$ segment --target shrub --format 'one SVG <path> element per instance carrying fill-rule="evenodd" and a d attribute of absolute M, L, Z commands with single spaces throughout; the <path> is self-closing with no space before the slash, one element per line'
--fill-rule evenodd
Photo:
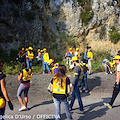
<path fill-rule="evenodd" d="M 32 4 L 36 3 L 32 0 L 27 0 L 27 1 L 32 3 Z"/>
<path fill-rule="evenodd" d="M 35 19 L 35 12 L 31 11 L 26 11 L 24 15 L 24 16 L 27 21 L 31 21 Z"/>
<path fill-rule="evenodd" d="M 80 19 L 81 18 L 83 23 L 84 23 L 86 26 L 91 18 L 92 20 L 93 14 L 93 12 L 88 11 L 84 10 L 82 10 L 80 15 Z"/>
<path fill-rule="evenodd" d="M 47 5 L 49 4 L 50 0 L 44 0 L 44 4 Z"/>
<path fill-rule="evenodd" d="M 112 26 L 110 31 L 109 32 L 110 36 L 109 34 L 110 40 L 111 42 L 115 44 L 117 44 L 120 39 L 120 33 L 118 33 L 118 31 L 116 27 L 114 26 Z"/>

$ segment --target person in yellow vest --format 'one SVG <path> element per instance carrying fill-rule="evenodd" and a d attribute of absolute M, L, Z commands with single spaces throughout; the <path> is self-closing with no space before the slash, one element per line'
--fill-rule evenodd
<path fill-rule="evenodd" d="M 87 57 L 88 61 L 88 65 L 89 69 L 88 74 L 90 75 L 92 73 L 92 69 L 91 60 L 93 60 L 93 55 L 92 48 L 90 47 L 88 47 Z"/>
<path fill-rule="evenodd" d="M 79 48 L 76 48 L 75 54 L 75 58 L 76 56 L 79 60 Z"/>
<path fill-rule="evenodd" d="M 112 97 L 109 103 L 103 103 L 104 105 L 110 109 L 111 109 L 116 98 L 119 93 L 120 89 L 120 56 L 118 55 L 113 58 L 114 59 L 116 64 L 117 64 L 117 71 L 116 69 L 117 75 L 116 73 L 117 77 L 116 75 L 116 80 L 113 91 Z"/>
<path fill-rule="evenodd" d="M 43 57 L 44 65 L 43 74 L 45 74 L 46 68 L 46 66 L 48 70 L 48 74 L 52 74 L 51 73 L 50 69 L 48 65 L 49 59 L 49 55 L 46 48 L 43 49 L 44 53 Z"/>
<path fill-rule="evenodd" d="M 112 74 L 111 67 L 114 67 L 115 63 L 113 59 L 113 62 L 109 62 L 109 60 L 108 59 L 104 59 L 102 63 L 103 67 L 104 65 L 105 70 L 105 74 L 110 74 L 108 73 Z"/>
<path fill-rule="evenodd" d="M 5 80 L 6 76 L 3 72 L 3 63 L 1 59 L 0 62 L 0 120 L 4 120 L 5 114 L 6 102 L 7 100 L 10 110 L 13 110 L 13 106 L 8 95 L 6 87 L 6 81 Z M 9 85 L 8 87 L 10 87 Z"/>
<path fill-rule="evenodd" d="M 60 65 L 58 68 L 58 70 L 56 74 L 54 76 L 51 81 L 51 91 L 53 95 L 53 99 L 55 106 L 56 112 L 55 116 L 58 116 L 54 119 L 56 120 L 60 120 L 61 117 L 60 112 L 61 114 L 60 104 L 62 103 L 63 106 L 66 113 L 66 115 L 69 120 L 73 120 L 72 116 L 69 110 L 69 105 L 67 100 L 68 94 L 69 93 L 71 92 L 70 85 L 70 80 L 66 75 L 66 66 L 64 65 Z"/>
<path fill-rule="evenodd" d="M 23 64 L 21 66 L 22 70 L 18 76 L 18 81 L 20 81 L 20 85 L 17 92 L 17 96 L 19 101 L 21 105 L 21 109 L 20 107 L 19 111 L 28 110 L 27 103 L 28 105 L 28 93 L 30 86 L 31 73 L 31 69 L 27 69 L 26 67 L 27 67 L 25 63 L 21 63 Z M 24 97 L 25 103 L 24 105 L 23 100 L 21 96 L 21 95 L 24 91 Z"/>
<path fill-rule="evenodd" d="M 84 114 L 83 103 L 81 97 L 79 88 L 81 84 L 80 81 L 81 83 L 82 77 L 81 79 L 82 70 L 81 65 L 80 67 L 79 61 L 77 57 L 73 57 L 71 61 L 74 66 L 75 64 L 74 73 L 75 75 L 73 81 L 72 82 L 73 88 L 71 101 L 69 106 L 70 108 L 70 110 L 72 110 L 75 100 L 75 98 L 77 98 L 79 105 L 79 110 L 75 112 L 77 112 L 79 114 Z"/>
<path fill-rule="evenodd" d="M 69 67 L 71 65 L 71 61 L 73 54 L 72 48 L 69 48 L 69 52 L 68 50 L 67 53 L 66 52 L 65 57 L 67 60 L 66 64 L 68 65 L 69 63 Z"/>
<path fill-rule="evenodd" d="M 29 47 L 27 52 L 26 55 L 27 68 L 28 70 L 29 68 L 32 69 L 32 62 L 34 58 L 33 49 L 32 47 Z"/>
<path fill-rule="evenodd" d="M 55 75 L 57 72 L 59 65 L 59 63 L 54 63 L 54 60 L 52 59 L 50 59 L 48 64 L 51 66 L 53 66 L 52 70 L 52 74 Z"/>

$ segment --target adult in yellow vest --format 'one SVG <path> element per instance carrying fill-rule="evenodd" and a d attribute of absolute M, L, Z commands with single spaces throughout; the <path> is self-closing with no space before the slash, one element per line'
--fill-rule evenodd
<path fill-rule="evenodd" d="M 79 88 L 81 83 L 79 82 L 81 82 L 81 78 L 80 78 L 82 73 L 81 70 L 81 69 L 78 58 L 77 57 L 73 57 L 71 61 L 75 66 L 74 70 L 75 74 L 74 72 L 75 75 L 74 78 L 72 82 L 73 88 L 71 102 L 69 106 L 70 106 L 70 110 L 72 110 L 73 104 L 74 106 L 75 98 L 77 98 L 79 105 L 79 111 L 76 112 L 79 114 L 81 114 L 79 113 L 84 114 L 83 104 L 82 101 Z"/>
<path fill-rule="evenodd" d="M 27 52 L 26 55 L 27 68 L 28 70 L 29 68 L 32 69 L 32 62 L 34 58 L 33 49 L 32 47 L 29 47 Z"/>
<path fill-rule="evenodd" d="M 76 48 L 75 54 L 75 58 L 76 56 L 79 60 L 79 48 Z"/>
<path fill-rule="evenodd" d="M 43 74 L 45 74 L 46 68 L 46 66 L 48 70 L 48 74 L 52 74 L 51 73 L 50 69 L 48 65 L 49 61 L 49 55 L 46 48 L 43 49 L 44 53 L 43 57 L 44 65 Z"/>
<path fill-rule="evenodd" d="M 114 59 L 116 64 L 117 64 L 117 72 L 116 70 L 117 74 L 116 73 L 117 77 L 116 75 L 116 81 L 114 87 L 112 97 L 109 103 L 104 103 L 104 105 L 110 109 L 111 109 L 116 98 L 119 93 L 120 89 L 120 56 L 118 55 L 113 58 Z"/>
<path fill-rule="evenodd" d="M 28 110 L 27 106 L 28 102 L 28 93 L 30 86 L 31 73 L 31 69 L 27 69 L 26 66 L 25 62 L 24 64 L 23 62 L 21 66 L 22 68 L 22 70 L 18 76 L 18 81 L 20 81 L 20 85 L 17 92 L 17 96 L 19 101 L 21 105 L 21 109 L 20 107 L 19 111 Z M 24 105 L 23 100 L 21 96 L 21 95 L 24 91 L 24 97 L 25 103 Z"/>
<path fill-rule="evenodd" d="M 90 47 L 88 47 L 87 57 L 88 61 L 88 65 L 89 69 L 88 74 L 90 75 L 92 73 L 92 69 L 91 60 L 93 60 L 93 55 L 92 48 Z"/>
<path fill-rule="evenodd" d="M 60 120 L 61 115 L 60 114 L 61 112 L 60 107 L 61 102 L 63 106 L 66 113 L 66 115 L 69 120 L 73 120 L 72 116 L 69 110 L 69 105 L 67 100 L 68 92 L 69 94 L 71 90 L 70 87 L 70 80 L 66 75 L 66 66 L 62 65 L 61 64 L 58 68 L 57 74 L 55 75 L 54 76 L 52 80 L 51 81 L 51 91 L 53 94 L 53 98 L 55 106 L 56 112 L 56 116 L 58 116 L 54 119 L 56 120 Z M 57 118 L 58 117 L 60 118 Z"/>

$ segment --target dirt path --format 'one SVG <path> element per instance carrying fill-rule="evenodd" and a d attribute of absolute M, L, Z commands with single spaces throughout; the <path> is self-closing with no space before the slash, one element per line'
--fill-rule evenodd
<path fill-rule="evenodd" d="M 16 95 L 19 84 L 19 83 L 17 80 L 17 75 L 9 76 L 6 78 L 7 84 L 8 93 L 9 93 L 11 100 L 13 103 L 15 108 L 13 112 L 9 110 L 8 106 L 7 105 L 6 112 L 6 120 L 33 120 L 31 119 L 38 120 L 44 120 L 50 118 L 54 115 L 55 111 L 54 104 L 53 104 L 51 95 L 48 93 L 47 89 L 49 82 L 52 77 L 52 75 L 47 75 L 37 74 L 32 76 L 31 85 L 31 87 L 29 93 L 29 105 L 30 111 L 18 112 L 20 105 L 17 99 Z M 119 105 L 120 105 L 119 99 L 120 99 L 119 95 L 114 104 L 114 108 L 109 110 L 103 106 L 103 102 L 109 102 L 111 95 L 112 95 L 113 85 L 115 81 L 115 75 L 107 75 L 103 73 L 95 73 L 89 76 L 88 74 L 88 84 L 90 92 L 86 94 L 84 93 L 81 94 L 84 106 L 85 111 L 85 115 L 77 114 L 76 111 L 78 109 L 78 105 L 77 101 L 75 102 L 74 109 L 72 112 L 72 115 L 74 119 L 75 120 L 120 120 L 119 113 L 120 109 Z M 66 116 L 62 107 L 62 113 L 61 111 L 62 116 L 61 120 L 67 120 Z M 71 81 L 72 81 L 73 78 L 72 75 L 68 75 Z"/>

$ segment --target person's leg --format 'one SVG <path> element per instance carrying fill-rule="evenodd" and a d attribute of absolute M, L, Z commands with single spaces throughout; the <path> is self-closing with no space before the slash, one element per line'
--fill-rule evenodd
<path fill-rule="evenodd" d="M 80 109 L 79 107 L 80 111 L 83 111 L 83 105 L 82 100 L 80 94 L 79 87 L 76 86 L 75 89 L 75 95 L 78 100 L 79 105 Z"/>
<path fill-rule="evenodd" d="M 27 107 L 28 101 L 28 95 L 29 87 L 25 89 L 24 92 L 24 97 L 25 103 L 25 107 Z"/>
<path fill-rule="evenodd" d="M 19 88 L 18 87 L 17 96 L 19 101 L 22 107 L 24 107 L 25 106 L 23 102 L 23 100 L 21 96 L 22 92 L 24 91 L 24 87 L 21 87 L 21 84 Z"/>
<path fill-rule="evenodd" d="M 69 120 L 73 120 L 72 116 L 69 110 L 69 105 L 67 101 L 67 98 L 61 101 L 61 102 L 63 106 L 66 113 L 66 115 Z"/>
<path fill-rule="evenodd" d="M 55 113 L 56 117 L 55 120 L 60 120 L 60 116 L 61 112 L 60 105 L 61 104 L 60 101 L 59 101 L 55 98 L 53 98 L 53 100 L 55 105 L 56 115 Z"/>
<path fill-rule="evenodd" d="M 69 61 L 69 58 L 67 56 L 67 60 L 66 64 L 68 65 Z"/>
<path fill-rule="evenodd" d="M 46 67 L 47 67 L 49 73 L 51 73 L 50 69 L 48 65 L 48 63 L 46 63 Z"/>
<path fill-rule="evenodd" d="M 88 90 L 87 79 L 87 74 L 85 74 L 87 73 L 83 74 L 84 78 L 85 88 L 85 90 Z"/>
<path fill-rule="evenodd" d="M 29 64 L 29 60 L 26 60 L 27 65 L 27 69 L 31 68 L 30 67 Z"/>
<path fill-rule="evenodd" d="M 29 61 L 29 64 L 31 70 L 32 68 L 32 61 Z"/>
<path fill-rule="evenodd" d="M 73 87 L 72 96 L 71 101 L 69 106 L 71 110 L 74 104 L 75 98 L 76 98 L 75 95 L 75 87 Z"/>
<path fill-rule="evenodd" d="M 71 66 L 71 57 L 69 57 L 69 66 Z"/>
<path fill-rule="evenodd" d="M 119 92 L 119 91 L 118 87 L 117 89 L 115 85 L 114 88 L 111 100 L 109 104 L 112 106 Z"/>
<path fill-rule="evenodd" d="M 46 66 L 45 62 L 44 61 L 43 68 L 44 66 L 43 70 L 43 74 L 45 74 Z"/>

